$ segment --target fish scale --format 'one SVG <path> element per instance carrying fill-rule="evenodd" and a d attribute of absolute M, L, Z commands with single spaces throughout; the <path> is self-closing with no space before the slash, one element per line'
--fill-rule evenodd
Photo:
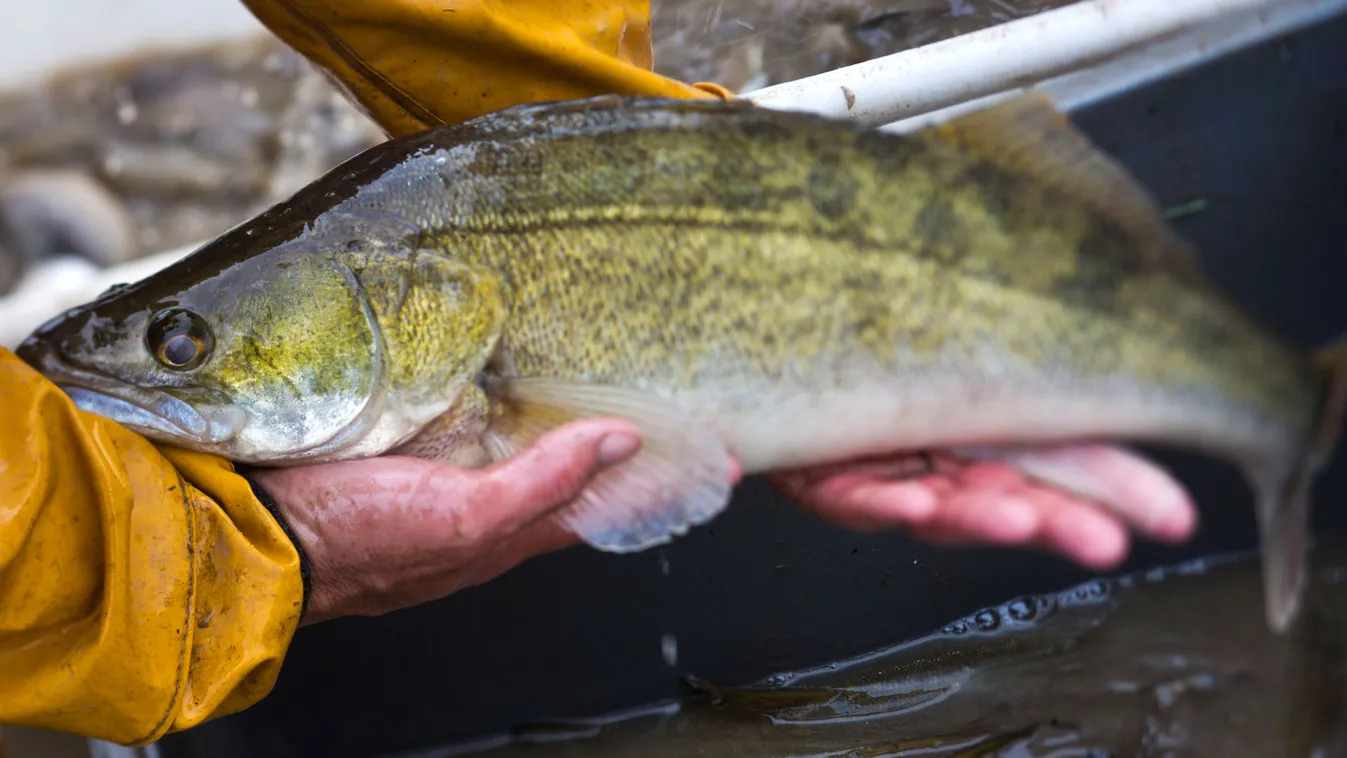
<path fill-rule="evenodd" d="M 660 544 L 714 518 L 729 502 L 735 461 L 749 474 L 901 451 L 936 449 L 1003 461 L 1042 481 L 1128 514 L 1120 498 L 1166 498 L 1171 491 L 1147 474 L 1125 488 L 1109 481 L 1108 460 L 1140 475 L 1135 458 L 1072 454 L 1070 445 L 1102 440 L 1177 442 L 1240 464 L 1255 492 L 1262 535 L 1268 620 L 1279 631 L 1295 618 L 1301 592 L 1310 482 L 1333 450 L 1346 389 L 1342 346 L 1311 354 L 1283 343 L 1216 292 L 1146 192 L 1041 96 L 1027 96 L 909 135 L 883 134 L 838 121 L 732 103 L 607 98 L 521 107 L 386 143 L 350 160 L 292 197 L 163 271 L 51 321 L 19 351 L 88 409 L 175 444 L 261 465 L 288 465 L 399 452 L 471 466 L 511 457 L 553 427 L 584 417 L 621 416 L 638 425 L 644 444 L 635 458 L 602 472 L 558 518 L 591 546 L 620 553 Z M 189 366 L 165 365 L 145 334 L 172 313 L 198 348 Z"/>

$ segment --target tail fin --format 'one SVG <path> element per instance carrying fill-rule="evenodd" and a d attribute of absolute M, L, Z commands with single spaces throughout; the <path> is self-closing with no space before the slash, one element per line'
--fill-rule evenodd
<path fill-rule="evenodd" d="M 1330 460 L 1336 447 L 1347 399 L 1347 339 L 1342 339 L 1316 354 L 1315 361 L 1323 375 L 1323 392 L 1317 425 L 1304 451 L 1288 477 L 1278 482 L 1260 482 L 1258 518 L 1264 555 L 1262 565 L 1267 621 L 1276 634 L 1284 634 L 1297 618 L 1305 589 L 1311 489 L 1314 478 Z"/>

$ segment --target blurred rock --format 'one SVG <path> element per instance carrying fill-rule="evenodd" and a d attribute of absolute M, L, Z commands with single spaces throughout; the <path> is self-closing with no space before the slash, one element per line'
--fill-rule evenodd
<path fill-rule="evenodd" d="M 3 268 L 55 254 L 77 254 L 104 265 L 207 239 L 247 219 L 345 159 L 385 139 L 381 129 L 342 97 L 306 60 L 267 34 L 254 39 L 176 51 L 155 51 L 105 64 L 66 69 L 29 89 L 0 95 L 0 219 L 10 232 Z"/>
<path fill-rule="evenodd" d="M 122 205 L 110 190 L 91 176 L 76 169 L 30 170 L 17 172 L 0 185 L 0 243 L 13 258 L 30 263 L 54 255 L 68 254 L 83 257 L 103 266 L 124 262 L 130 258 L 135 246 L 135 235 L 131 220 Z"/>

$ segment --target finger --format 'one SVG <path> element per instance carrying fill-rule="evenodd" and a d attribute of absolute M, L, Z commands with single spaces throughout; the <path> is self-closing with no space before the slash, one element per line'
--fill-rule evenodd
<path fill-rule="evenodd" d="M 1044 520 L 1038 541 L 1043 548 L 1063 556 L 1091 570 L 1109 570 L 1116 567 L 1126 559 L 1130 546 L 1127 527 L 1117 517 L 1101 509 L 1095 504 L 1051 491 L 1044 490 L 1028 495 Z"/>
<path fill-rule="evenodd" d="M 518 454 L 477 472 L 477 481 L 459 515 L 458 529 L 469 540 L 488 540 L 508 534 L 572 502 L 599 471 L 629 459 L 639 450 L 641 442 L 638 430 L 628 421 L 616 419 L 594 419 L 573 422 L 551 430 Z"/>
<path fill-rule="evenodd" d="M 780 492 L 802 506 L 839 525 L 866 530 L 926 523 L 935 515 L 939 501 L 958 489 L 1009 491 L 1026 486 L 1021 472 L 1000 462 L 974 463 L 939 454 L 903 454 L 848 464 L 830 465 L 777 473 L 770 477 Z"/>
<path fill-rule="evenodd" d="M 1183 487 L 1167 472 L 1149 460 L 1117 446 L 1091 444 L 1034 449 L 1008 450 L 993 449 L 988 454 L 1061 491 L 1072 493 L 1096 501 L 1148 537 L 1168 541 L 1182 541 L 1190 537 L 1197 524 L 1197 510 Z"/>
<path fill-rule="evenodd" d="M 954 491 L 940 501 L 935 516 L 914 530 L 914 534 L 925 535 L 923 529 L 942 530 L 953 537 L 961 537 L 964 542 L 977 542 L 998 545 L 1020 545 L 1028 543 L 1037 535 L 1044 521 L 1033 503 L 1016 494 L 991 491 Z"/>
<path fill-rule="evenodd" d="M 1087 502 L 1044 489 L 1026 491 L 1012 495 L 990 492 L 970 493 L 957 501 L 942 505 L 940 516 L 911 530 L 915 537 L 937 544 L 962 545 L 989 542 L 1006 546 L 1034 547 L 1064 557 L 1092 570 L 1106 570 L 1116 567 L 1126 558 L 1130 545 L 1126 528 L 1116 517 Z M 1032 530 L 1015 521 L 1023 516 L 1013 512 L 1022 506 L 1033 510 L 1038 524 Z"/>
<path fill-rule="evenodd" d="M 812 480 L 808 472 L 774 475 L 768 478 L 783 496 L 835 525 L 862 531 L 873 531 L 900 526 L 924 523 L 935 515 L 940 489 L 931 482 L 890 482 L 876 481 L 865 475 L 840 474 L 821 480 Z"/>

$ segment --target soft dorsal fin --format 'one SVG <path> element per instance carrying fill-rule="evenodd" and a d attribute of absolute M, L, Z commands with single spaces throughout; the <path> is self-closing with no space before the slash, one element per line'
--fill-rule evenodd
<path fill-rule="evenodd" d="M 1047 94 L 1031 92 L 918 131 L 917 136 L 969 152 L 1004 169 L 1029 176 L 1073 195 L 1136 240 L 1134 249 L 1147 265 L 1200 277 L 1197 255 L 1172 229 L 1153 197 L 1127 170 L 1078 131 Z"/>

